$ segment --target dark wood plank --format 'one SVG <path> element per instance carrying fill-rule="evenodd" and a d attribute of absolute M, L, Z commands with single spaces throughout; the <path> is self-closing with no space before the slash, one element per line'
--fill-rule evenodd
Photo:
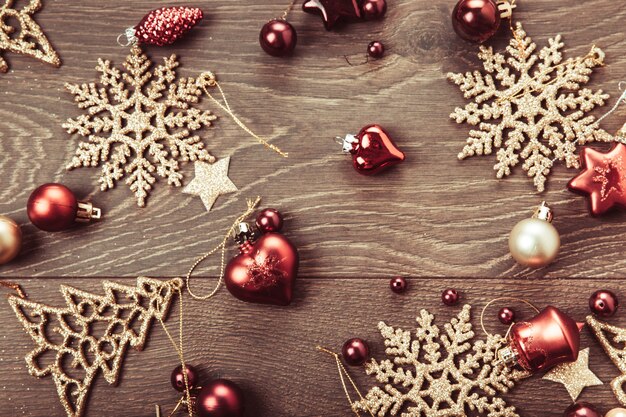
<path fill-rule="evenodd" d="M 537 306 L 556 305 L 579 321 L 588 314 L 587 297 L 594 290 L 607 284 L 602 280 L 554 280 L 500 281 L 493 279 L 474 280 L 454 279 L 447 280 L 411 279 L 408 293 L 398 296 L 389 291 L 387 279 L 353 279 L 308 279 L 300 281 L 293 306 L 285 308 L 249 304 L 233 299 L 224 288 L 212 301 L 200 302 L 185 298 L 185 331 L 186 355 L 190 363 L 199 365 L 205 378 L 222 376 L 240 383 L 247 395 L 248 416 L 340 417 L 350 414 L 332 358 L 315 350 L 318 344 L 338 351 L 346 338 L 361 337 L 369 341 L 374 357 L 384 357 L 384 343 L 377 330 L 378 321 L 406 329 L 414 329 L 416 316 L 423 307 L 434 313 L 438 324 L 443 325 L 459 312 L 460 307 L 444 307 L 439 300 L 440 291 L 448 285 L 463 291 L 463 302 L 473 305 L 473 319 L 477 336 L 482 337 L 478 325 L 481 308 L 491 299 L 501 296 L 512 296 L 532 300 Z M 177 357 L 160 326 L 155 323 L 147 346 L 143 352 L 128 351 L 119 387 L 111 387 L 100 377 L 96 380 L 87 415 L 153 416 L 156 401 L 166 410 L 176 401 L 176 393 L 169 384 L 169 374 L 177 362 Z M 31 340 L 22 330 L 7 303 L 0 303 L 0 314 L 4 317 L 0 342 L 0 374 L 11 376 L 0 384 L 0 397 L 11 400 L 6 404 L 12 415 L 42 416 L 63 414 L 51 378 L 37 380 L 27 374 L 23 357 L 33 346 Z M 506 398 L 519 409 L 521 416 L 559 417 L 571 401 L 563 386 L 534 377 L 521 383 Z M 605 411 L 617 405 L 608 384 L 619 372 L 606 357 L 587 329 L 582 332 L 581 347 L 591 347 L 590 367 L 606 385 L 587 388 L 579 398 L 592 402 Z M 64 305 L 56 287 L 68 279 L 31 279 L 22 281 L 31 299 L 59 306 Z M 349 368 L 364 392 L 376 382 L 358 368 Z M 489 331 L 503 332 L 507 329 L 497 322 L 495 308 L 485 313 Z M 73 284 L 95 293 L 101 293 L 100 279 L 85 279 Z M 522 319 L 532 318 L 533 313 L 523 305 L 512 303 Z M 167 325 L 173 332 L 177 327 L 176 304 Z M 626 318 L 620 314 L 612 323 L 626 327 Z M 209 286 L 210 281 L 195 281 L 196 286 Z M 608 287 L 619 292 L 620 285 L 615 283 Z M 123 282 L 132 285 L 132 279 Z"/>

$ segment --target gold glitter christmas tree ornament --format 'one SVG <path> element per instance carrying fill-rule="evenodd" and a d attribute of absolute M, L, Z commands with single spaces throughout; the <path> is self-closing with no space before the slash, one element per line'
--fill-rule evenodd
<path fill-rule="evenodd" d="M 223 194 L 230 193 L 238 191 L 238 189 L 228 176 L 230 157 L 226 157 L 218 161 L 213 164 L 209 164 L 204 162 L 195 162 L 195 178 L 183 189 L 183 193 L 199 196 L 204 204 L 207 211 L 210 211 L 218 197 Z"/>
<path fill-rule="evenodd" d="M 624 385 L 626 382 L 626 328 L 616 327 L 600 321 L 592 316 L 588 316 L 586 320 L 589 326 L 597 339 L 604 349 L 606 353 L 622 374 L 611 381 L 611 387 L 617 399 L 622 406 L 626 406 L 626 393 L 624 390 Z"/>
<path fill-rule="evenodd" d="M 25 358 L 30 374 L 37 377 L 52 376 L 61 402 L 68 417 L 81 417 L 85 411 L 89 389 L 99 370 L 109 384 L 116 384 L 120 373 L 125 352 L 128 347 L 143 350 L 153 318 L 162 321 L 166 318 L 175 294 L 180 292 L 183 284 L 182 280 L 161 281 L 143 277 L 137 279 L 136 286 L 127 286 L 106 280 L 103 284 L 105 295 L 100 296 L 63 285 L 60 289 L 67 306 L 58 308 L 30 301 L 15 295 L 9 297 L 9 302 L 26 331 L 37 345 Z M 96 329 L 105 329 L 99 334 L 95 334 Z M 71 376 L 65 369 L 72 369 Z"/>
<path fill-rule="evenodd" d="M 479 128 L 470 131 L 467 143 L 458 157 L 463 159 L 476 155 L 489 155 L 497 148 L 495 169 L 497 178 L 508 176 L 514 166 L 523 160 L 523 167 L 539 192 L 544 191 L 546 182 L 555 161 L 563 161 L 567 167 L 580 168 L 577 146 L 596 141 L 613 141 L 612 136 L 600 128 L 595 118 L 586 114 L 598 106 L 604 105 L 609 96 L 600 90 L 596 91 L 580 87 L 589 81 L 593 69 L 604 64 L 605 52 L 594 46 L 586 56 L 564 60 L 561 51 L 564 46 L 559 35 L 549 40 L 548 45 L 536 53 L 537 46 L 518 23 L 506 51 L 508 56 L 494 52 L 491 47 L 481 46 L 478 56 L 482 61 L 485 72 L 449 73 L 447 78 L 458 86 L 466 99 L 474 100 L 463 107 L 456 108 L 450 117 L 458 123 L 466 123 Z"/>
<path fill-rule="evenodd" d="M 603 384 L 601 380 L 589 369 L 589 348 L 579 351 L 578 359 L 574 362 L 561 364 L 555 367 L 545 374 L 543 379 L 563 384 L 574 402 L 576 401 L 584 388 Z"/>
<path fill-rule="evenodd" d="M 134 193 L 139 206 L 143 207 L 157 175 L 166 179 L 169 185 L 181 186 L 183 176 L 179 170 L 179 162 L 196 161 L 212 162 L 216 159 L 207 152 L 199 136 L 192 136 L 193 132 L 210 125 L 217 118 L 209 111 L 202 111 L 193 107 L 203 92 L 204 78 L 180 78 L 176 84 L 176 69 L 179 65 L 175 55 L 165 58 L 163 63 L 150 72 L 152 63 L 138 46 L 134 46 L 124 64 L 126 73 L 112 67 L 110 61 L 99 60 L 96 68 L 101 74 L 99 86 L 94 83 L 78 85 L 66 84 L 66 89 L 74 95 L 79 108 L 86 110 L 86 114 L 68 120 L 63 126 L 69 133 L 76 133 L 89 139 L 81 143 L 67 169 L 97 166 L 104 162 L 99 182 L 101 190 L 105 191 L 114 187 L 116 182 L 126 176 L 126 182 Z"/>
<path fill-rule="evenodd" d="M 5 51 L 27 55 L 58 68 L 61 64 L 60 58 L 54 50 L 41 28 L 34 20 L 32 16 L 42 7 L 41 0 L 30 0 L 19 10 L 13 7 L 17 3 L 13 0 L 5 0 L 3 5 L 0 6 L 0 54 Z M 6 61 L 0 55 L 0 72 L 6 73 L 9 67 Z M 14 21 L 20 25 L 16 27 L 11 25 Z M 15 33 L 17 36 L 10 36 Z"/>
<path fill-rule="evenodd" d="M 474 337 L 470 316 L 471 307 L 466 304 L 458 315 L 445 325 L 442 333 L 439 327 L 433 324 L 434 316 L 423 309 L 417 319 L 418 327 L 413 338 L 410 331 L 393 328 L 380 321 L 378 328 L 385 339 L 386 353 L 391 359 L 380 361 L 372 360 L 365 365 L 366 373 L 374 376 L 378 382 L 385 385 L 373 387 L 362 399 L 352 404 L 354 413 L 366 412 L 379 417 L 401 415 L 405 417 L 426 417 L 463 416 L 470 410 L 478 414 L 493 417 L 519 417 L 514 407 L 508 405 L 499 395 L 507 393 L 518 381 L 530 375 L 524 372 L 509 369 L 503 364 L 497 362 L 497 351 L 503 344 L 503 337 L 490 334 L 486 340 L 471 341 Z"/>

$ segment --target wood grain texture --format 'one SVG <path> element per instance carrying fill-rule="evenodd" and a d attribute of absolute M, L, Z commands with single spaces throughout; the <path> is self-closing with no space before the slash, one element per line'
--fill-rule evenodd
<path fill-rule="evenodd" d="M 447 286 L 459 287 L 476 310 L 494 296 L 513 294 L 541 305 L 553 303 L 581 319 L 586 315 L 586 298 L 595 289 L 608 286 L 620 293 L 626 270 L 624 212 L 597 219 L 587 215 L 586 200 L 565 190 L 565 184 L 576 172 L 557 166 L 544 194 L 537 194 L 520 167 L 507 181 L 494 179 L 494 156 L 456 160 L 469 129 L 448 119 L 449 112 L 465 102 L 456 88 L 445 80 L 445 72 L 479 68 L 475 47 L 457 40 L 448 22 L 454 0 L 391 0 L 384 21 L 346 26 L 335 32 L 325 32 L 319 20 L 296 9 L 289 18 L 298 31 L 299 43 L 293 59 L 276 59 L 263 54 L 257 40 L 261 24 L 282 12 L 287 1 L 207 0 L 190 4 L 202 7 L 208 17 L 191 35 L 173 47 L 146 49 L 155 62 L 175 52 L 181 60 L 180 76 L 195 76 L 208 69 L 216 72 L 235 110 L 247 124 L 291 154 L 287 161 L 260 147 L 207 99 L 199 107 L 213 109 L 220 117 L 215 126 L 202 132 L 209 150 L 218 158 L 231 156 L 230 176 L 241 192 L 221 197 L 209 214 L 199 201 L 159 181 L 145 209 L 139 209 L 125 184 L 103 194 L 97 187 L 98 169 L 65 170 L 80 139 L 60 128 L 65 119 L 81 114 L 62 84 L 96 81 L 98 56 L 120 66 L 128 51 L 115 43 L 116 35 L 156 7 L 188 2 L 47 0 L 36 17 L 65 63 L 57 70 L 26 57 L 4 54 L 12 69 L 0 79 L 0 211 L 21 223 L 26 239 L 21 257 L 0 269 L 0 277 L 23 283 L 33 300 L 60 305 L 59 284 L 65 283 L 97 292 L 104 277 L 131 281 L 137 276 L 170 277 L 183 275 L 197 257 L 218 243 L 224 230 L 245 207 L 245 198 L 262 195 L 265 205 L 279 208 L 287 215 L 286 232 L 299 248 L 302 261 L 296 303 L 284 309 L 238 303 L 223 290 L 213 302 L 187 304 L 188 357 L 210 376 L 221 375 L 239 381 L 249 395 L 248 416 L 344 416 L 349 414 L 332 361 L 313 350 L 320 343 L 337 349 L 346 338 L 358 335 L 370 340 L 377 356 L 383 349 L 375 328 L 378 320 L 409 327 L 420 308 L 430 308 L 444 324 L 456 310 L 439 307 L 438 293 Z M 557 32 L 564 36 L 566 58 L 586 54 L 593 43 L 605 49 L 607 66 L 596 71 L 590 85 L 619 97 L 618 81 L 626 79 L 625 35 L 626 9 L 613 1 L 536 0 L 520 2 L 516 16 L 540 47 Z M 153 403 L 172 404 L 176 398 L 167 381 L 176 359 L 161 329 L 156 326 L 145 352 L 129 354 L 119 388 L 97 380 L 87 415 L 153 416 Z M 0 303 L 2 329 L 0 339 L 0 398 L 5 399 L 2 415 L 39 417 L 63 414 L 50 380 L 38 381 L 27 375 L 22 357 L 32 346 L 6 303 Z M 61 181 L 105 210 L 105 221 L 64 233 L 46 234 L 29 225 L 24 207 L 29 194 L 38 184 Z M 507 236 L 514 224 L 527 217 L 543 198 L 554 207 L 563 251 L 555 264 L 535 272 L 516 265 L 507 252 Z M 407 155 L 407 162 L 384 175 L 368 179 L 357 175 L 332 138 L 354 132 L 372 121 L 384 125 Z M 570 401 L 563 387 L 535 379 L 525 383 L 510 397 L 526 416 L 559 416 Z M 344 54 L 362 54 L 369 40 L 382 40 L 390 50 L 385 59 L 356 67 L 345 64 Z M 591 346 L 591 366 L 606 384 L 617 372 L 586 332 L 583 344 Z M 406 297 L 392 297 L 384 277 L 397 274 L 415 277 Z M 616 404 L 607 385 L 586 390 L 582 397 L 608 409 Z M 626 121 L 623 108 L 602 124 L 609 131 L 616 131 Z M 206 277 L 218 274 L 217 262 L 207 262 L 198 273 Z M 503 30 L 492 46 L 503 48 L 509 34 Z M 366 388 L 374 381 L 359 375 L 358 381 Z M 190 164 L 183 168 L 188 180 L 194 173 Z M 614 322 L 626 326 L 621 315 Z"/>

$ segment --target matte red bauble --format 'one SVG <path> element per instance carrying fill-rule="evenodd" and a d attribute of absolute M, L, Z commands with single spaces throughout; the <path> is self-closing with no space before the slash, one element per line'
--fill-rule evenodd
<path fill-rule="evenodd" d="M 171 375 L 171 384 L 177 391 L 182 392 L 186 390 L 185 377 L 182 370 L 182 365 L 180 365 L 174 369 Z M 199 378 L 197 370 L 193 366 L 185 364 L 185 369 L 187 377 L 187 382 L 189 389 L 195 388 L 198 382 Z"/>
<path fill-rule="evenodd" d="M 278 210 L 270 208 L 262 210 L 256 218 L 256 225 L 259 230 L 263 233 L 270 232 L 280 232 L 282 228 L 283 224 L 283 219 L 282 215 Z"/>
<path fill-rule="evenodd" d="M 365 0 L 361 5 L 361 9 L 363 16 L 366 20 L 373 20 L 382 18 L 385 14 L 387 10 L 387 5 L 386 0 Z"/>
<path fill-rule="evenodd" d="M 602 415 L 592 404 L 585 402 L 577 402 L 568 407 L 564 413 L 563 417 L 602 417 Z"/>
<path fill-rule="evenodd" d="M 511 327 L 508 340 L 508 346 L 499 350 L 499 359 L 507 365 L 517 365 L 529 372 L 536 372 L 548 369 L 562 363 L 577 361 L 580 344 L 580 332 L 584 324 L 578 323 L 554 307 L 549 306 L 528 322 L 518 322 Z"/>
<path fill-rule="evenodd" d="M 599 290 L 592 294 L 589 300 L 589 306 L 592 312 L 598 316 L 605 318 L 612 317 L 616 312 L 618 308 L 619 304 L 617 296 L 613 292 L 606 290 Z"/>
<path fill-rule="evenodd" d="M 224 379 L 218 379 L 212 381 L 201 389 L 195 403 L 196 411 L 199 417 L 242 417 L 244 412 L 244 397 L 243 392 L 240 387 L 230 380 Z"/>
<path fill-rule="evenodd" d="M 295 28 L 288 22 L 282 19 L 273 19 L 264 25 L 260 32 L 259 39 L 260 44 L 263 50 L 270 55 L 278 57 L 292 54 L 297 42 L 297 34 Z"/>
<path fill-rule="evenodd" d="M 369 356 L 369 347 L 367 343 L 363 340 L 358 338 L 354 338 L 345 342 L 342 348 L 342 355 L 347 363 L 352 366 L 358 366 L 363 365 Z"/>
<path fill-rule="evenodd" d="M 294 245 L 284 236 L 278 233 L 266 233 L 253 243 L 246 241 L 240 248 L 241 253 L 233 258 L 226 267 L 224 280 L 229 291 L 237 298 L 244 301 L 285 306 L 291 303 L 294 282 L 296 278 L 299 264 L 298 252 Z"/>
<path fill-rule="evenodd" d="M 401 163 L 405 158 L 405 154 L 397 148 L 395 144 L 386 131 L 380 125 L 374 124 L 363 127 L 360 132 L 355 136 L 350 134 L 343 139 L 343 152 L 352 154 L 354 169 L 361 174 L 366 175 L 374 175 L 379 173 L 394 165 Z"/>
<path fill-rule="evenodd" d="M 91 203 L 79 202 L 71 190 L 62 184 L 50 183 L 39 187 L 31 194 L 27 204 L 27 213 L 30 220 L 35 226 L 42 230 L 51 232 L 65 230 L 71 228 L 76 221 L 89 221 L 92 219 L 98 219 L 102 216 L 99 208 L 95 208 Z"/>
<path fill-rule="evenodd" d="M 496 33 L 500 26 L 501 20 L 501 15 L 495 0 L 460 0 L 455 7 L 452 14 L 452 24 L 455 31 L 461 38 L 467 41 L 480 43 L 484 42 L 490 38 Z"/>
<path fill-rule="evenodd" d="M 378 59 L 382 58 L 384 54 L 385 48 L 383 44 L 381 42 L 377 41 L 372 41 L 368 46 L 367 50 L 368 54 L 371 58 Z"/>

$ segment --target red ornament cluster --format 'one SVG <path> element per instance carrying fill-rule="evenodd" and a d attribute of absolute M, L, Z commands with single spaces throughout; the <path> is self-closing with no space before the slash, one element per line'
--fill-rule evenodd
<path fill-rule="evenodd" d="M 240 227 L 240 232 L 237 237 L 240 244 L 240 253 L 228 262 L 224 275 L 225 285 L 232 295 L 241 300 L 249 302 L 285 306 L 291 304 L 294 282 L 296 278 L 299 265 L 299 256 L 296 247 L 280 232 L 283 225 L 282 215 L 276 209 L 265 209 L 257 216 L 256 223 L 261 236 L 251 231 L 249 225 L 244 223 Z"/>
<path fill-rule="evenodd" d="M 138 43 L 150 44 L 161 46 L 168 45 L 173 43 L 182 37 L 194 27 L 199 21 L 203 19 L 203 12 L 200 8 L 184 7 L 179 6 L 177 7 L 165 7 L 149 12 L 134 29 L 133 35 Z"/>

